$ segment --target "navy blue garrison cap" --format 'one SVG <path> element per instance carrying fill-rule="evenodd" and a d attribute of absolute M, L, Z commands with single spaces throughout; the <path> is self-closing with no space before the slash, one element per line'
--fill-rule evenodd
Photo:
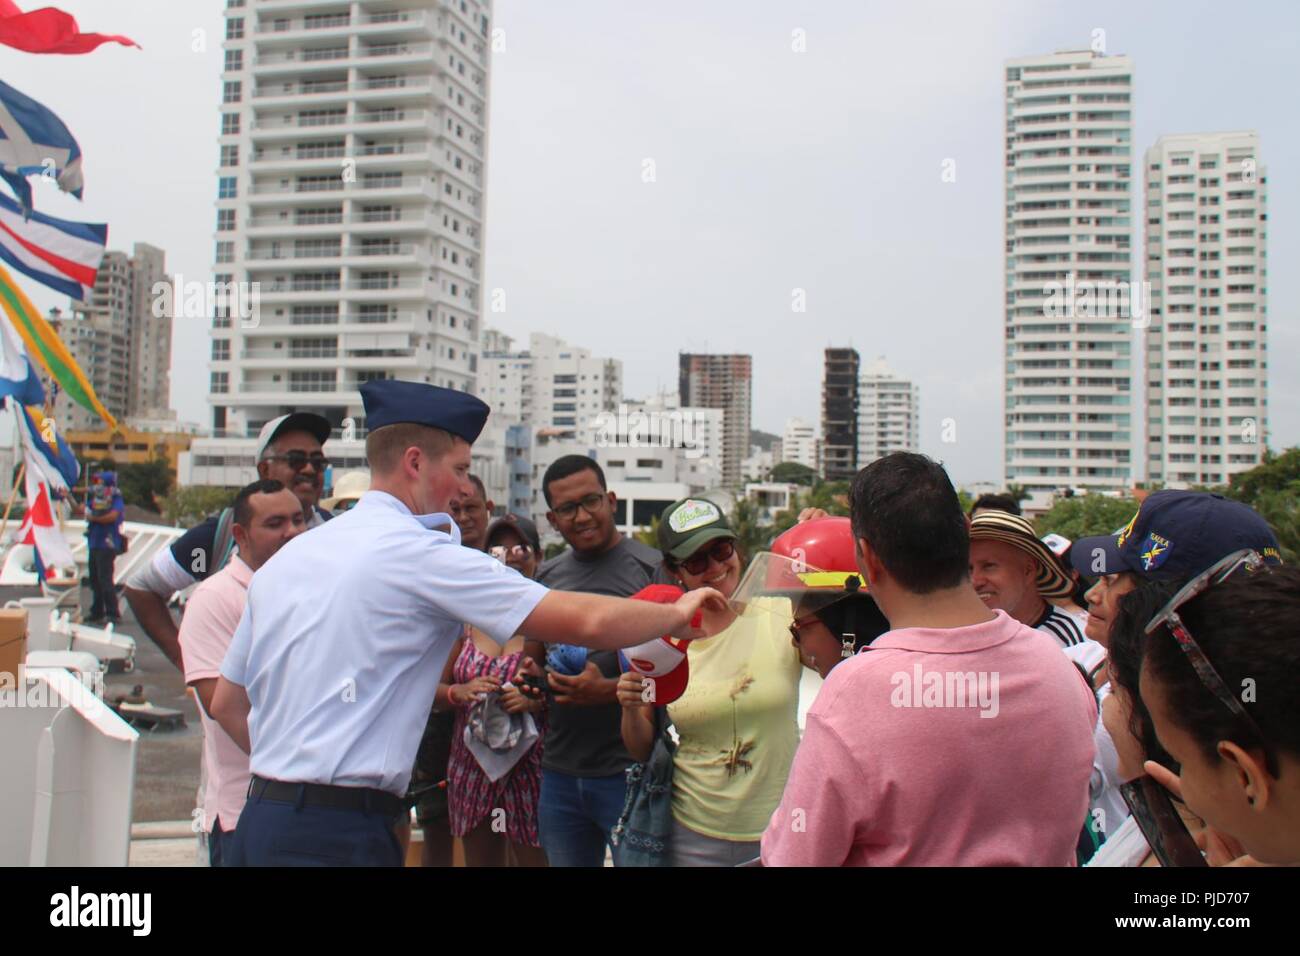
<path fill-rule="evenodd" d="M 429 384 L 389 379 L 369 381 L 360 386 L 368 431 L 399 423 L 410 423 L 446 430 L 472 444 L 482 431 L 490 410 L 488 405 L 478 398 L 467 393 Z"/>

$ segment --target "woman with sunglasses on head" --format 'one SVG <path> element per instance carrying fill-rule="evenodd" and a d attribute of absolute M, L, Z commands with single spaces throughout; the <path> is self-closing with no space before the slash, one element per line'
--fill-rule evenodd
<path fill-rule="evenodd" d="M 1084 634 L 1108 648 L 1108 680 L 1098 688 L 1101 724 L 1095 737 L 1099 749 L 1092 783 L 1091 822 L 1110 841 L 1122 824 L 1130 841 L 1135 830 L 1119 792 L 1122 785 L 1142 775 L 1140 760 L 1154 745 L 1154 735 L 1147 731 L 1145 738 L 1131 729 L 1149 727 L 1136 688 L 1143 644 L 1141 614 L 1159 607 L 1176 589 L 1230 553 L 1244 547 L 1256 549 L 1270 561 L 1279 561 L 1277 540 L 1268 524 L 1248 506 L 1208 493 L 1170 490 L 1149 494 L 1128 524 L 1116 534 L 1076 540 L 1069 552 L 1070 563 L 1082 574 L 1097 576 L 1096 584 L 1087 592 L 1089 615 Z M 1103 846 L 1090 865 L 1139 865 L 1134 862 L 1120 862 L 1123 847 Z M 1127 680 L 1119 680 L 1115 670 L 1126 670 Z M 1133 853 L 1141 848 L 1130 842 Z"/>
<path fill-rule="evenodd" d="M 1300 697 L 1296 691 L 1300 684 L 1300 569 L 1268 567 L 1258 555 L 1237 554 L 1188 585 L 1149 621 L 1140 678 L 1140 695 L 1149 710 L 1157 738 L 1179 766 L 1176 772 L 1157 761 L 1149 761 L 1145 768 L 1215 830 L 1239 844 L 1243 854 L 1236 864 L 1300 865 Z"/>
<path fill-rule="evenodd" d="M 800 673 L 799 657 L 789 645 L 789 613 L 739 616 L 724 631 L 688 644 L 689 682 L 683 694 L 664 708 L 679 738 L 673 762 L 672 800 L 673 824 L 668 862 L 675 866 L 732 866 L 759 856 L 759 840 L 780 799 L 798 741 L 797 713 Z M 730 599 L 740 582 L 743 562 L 735 536 L 720 508 L 711 501 L 695 498 L 672 503 L 662 514 L 657 535 L 666 570 L 686 591 L 711 586 Z M 623 707 L 622 734 L 625 746 L 638 762 L 649 759 L 663 715 L 648 701 L 643 676 L 630 669 L 620 677 L 616 692 Z"/>

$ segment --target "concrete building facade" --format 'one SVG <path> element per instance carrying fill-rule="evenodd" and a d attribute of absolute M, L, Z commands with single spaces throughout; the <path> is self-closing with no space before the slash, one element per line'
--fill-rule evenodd
<path fill-rule="evenodd" d="M 1105 491 L 1127 489 L 1133 480 L 1133 324 L 1143 306 L 1131 295 L 1133 279 L 1131 238 L 1134 230 L 1132 111 L 1134 67 L 1128 56 L 1105 56 L 1086 50 L 1014 59 L 1005 62 L 1005 478 L 1044 500 L 1059 488 L 1076 486 Z"/>
<path fill-rule="evenodd" d="M 362 453 L 365 425 L 358 387 L 366 381 L 393 377 L 473 392 L 478 376 L 492 4 L 482 0 L 250 0 L 226 6 L 215 224 L 214 288 L 204 309 L 213 325 L 209 391 L 213 439 L 195 442 L 194 461 L 248 456 L 263 423 L 292 409 L 316 411 L 336 426 L 330 457 L 355 460 Z"/>
<path fill-rule="evenodd" d="M 1145 154 L 1147 279 L 1151 292 L 1151 323 L 1146 331 L 1147 381 L 1146 460 L 1148 480 L 1172 488 L 1220 484 L 1261 462 L 1268 436 L 1267 179 L 1256 133 L 1249 131 L 1162 136 Z"/>

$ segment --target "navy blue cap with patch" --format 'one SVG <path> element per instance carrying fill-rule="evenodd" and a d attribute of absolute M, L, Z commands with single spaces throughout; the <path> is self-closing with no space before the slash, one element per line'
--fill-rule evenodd
<path fill-rule="evenodd" d="M 366 429 L 372 430 L 399 423 L 411 423 L 444 430 L 460 437 L 472 444 L 482 431 L 490 411 L 489 406 L 477 397 L 464 392 L 423 383 L 387 379 L 362 383 L 360 390 L 366 414 Z"/>
<path fill-rule="evenodd" d="M 1194 576 L 1235 551 L 1253 548 L 1271 563 L 1282 563 L 1278 542 L 1267 522 L 1249 506 L 1212 493 L 1169 490 L 1149 494 L 1129 523 L 1115 535 L 1083 538 L 1075 542 L 1069 551 L 1070 564 L 1083 575 L 1095 576 L 1126 571 L 1157 579 L 1185 579 Z"/>

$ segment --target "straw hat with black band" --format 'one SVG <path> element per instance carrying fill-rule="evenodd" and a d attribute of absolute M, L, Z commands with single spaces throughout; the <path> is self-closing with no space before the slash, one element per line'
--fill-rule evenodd
<path fill-rule="evenodd" d="M 1031 524 L 1023 517 L 999 511 L 985 511 L 972 518 L 970 524 L 970 536 L 972 541 L 982 540 L 997 541 L 1013 546 L 1033 558 L 1038 566 L 1035 583 L 1037 591 L 1042 598 L 1050 600 L 1069 596 L 1075 588 L 1071 578 L 1065 574 L 1052 551 L 1037 537 Z"/>

